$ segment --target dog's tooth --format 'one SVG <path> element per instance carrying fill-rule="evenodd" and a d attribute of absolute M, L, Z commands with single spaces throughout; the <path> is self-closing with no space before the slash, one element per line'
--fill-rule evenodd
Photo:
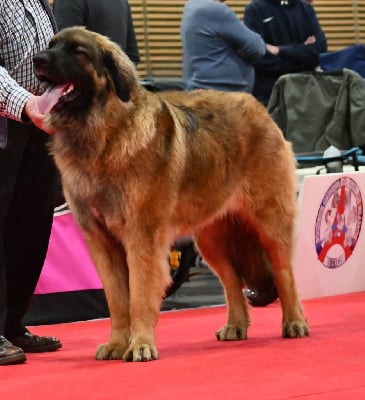
<path fill-rule="evenodd" d="M 63 93 L 62 96 L 64 96 L 72 92 L 74 88 L 74 86 L 75 85 L 72 84 L 68 85 L 66 89 Z"/>

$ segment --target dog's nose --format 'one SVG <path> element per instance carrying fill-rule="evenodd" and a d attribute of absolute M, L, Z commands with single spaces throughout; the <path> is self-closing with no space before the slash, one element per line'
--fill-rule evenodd
<path fill-rule="evenodd" d="M 48 53 L 43 51 L 41 51 L 33 56 L 33 61 L 34 65 L 39 65 L 39 66 L 48 64 L 50 60 L 50 57 Z"/>

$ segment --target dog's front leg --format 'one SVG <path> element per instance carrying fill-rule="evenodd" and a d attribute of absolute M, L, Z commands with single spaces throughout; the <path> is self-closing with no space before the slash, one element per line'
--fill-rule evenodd
<path fill-rule="evenodd" d="M 98 347 L 95 357 L 98 360 L 104 360 L 123 359 L 123 355 L 129 344 L 130 333 L 129 304 L 128 269 L 126 263 L 126 257 L 123 247 L 100 231 L 96 229 L 91 232 L 85 232 L 85 236 L 90 250 L 91 255 L 103 285 L 111 320 L 111 329 L 109 343 L 103 344 Z"/>
<path fill-rule="evenodd" d="M 169 246 L 150 245 L 146 245 L 147 241 L 142 241 L 139 246 L 131 248 L 127 251 L 127 259 L 129 271 L 130 303 L 130 321 L 131 337 L 129 346 L 122 358 L 127 361 L 148 361 L 158 359 L 158 354 L 155 342 L 155 329 L 160 311 L 162 300 L 165 294 L 166 288 L 171 281 L 167 259 L 168 250 Z"/>
<path fill-rule="evenodd" d="M 129 300 L 128 273 L 126 265 L 117 263 L 104 270 L 102 273 L 98 267 L 99 274 L 102 280 L 111 320 L 111 329 L 109 343 L 101 344 L 97 349 L 95 357 L 98 360 L 122 360 L 124 353 L 128 347 L 130 338 Z"/>

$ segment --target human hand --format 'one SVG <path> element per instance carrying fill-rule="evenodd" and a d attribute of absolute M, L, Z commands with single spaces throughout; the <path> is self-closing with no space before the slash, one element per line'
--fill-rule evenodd
<path fill-rule="evenodd" d="M 45 122 L 45 118 L 46 114 L 39 113 L 38 102 L 41 97 L 42 96 L 31 96 L 25 105 L 24 110 L 24 114 L 32 121 L 34 125 L 48 134 L 52 134 L 53 133 L 51 129 Z"/>
<path fill-rule="evenodd" d="M 275 46 L 270 44 L 266 44 L 266 47 L 267 51 L 268 51 L 272 54 L 276 56 L 278 55 L 280 50 L 278 46 Z"/>
<path fill-rule="evenodd" d="M 305 40 L 304 45 L 313 44 L 316 42 L 316 39 L 314 35 L 310 36 Z"/>

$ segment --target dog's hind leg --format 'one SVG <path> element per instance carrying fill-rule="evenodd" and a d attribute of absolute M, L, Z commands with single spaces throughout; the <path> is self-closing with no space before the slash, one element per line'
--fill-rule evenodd
<path fill-rule="evenodd" d="M 199 251 L 202 256 L 219 278 L 224 288 L 227 307 L 227 321 L 225 325 L 215 333 L 218 340 L 238 340 L 247 338 L 247 331 L 249 324 L 248 306 L 246 298 L 243 293 L 243 289 L 244 283 L 241 276 L 233 264 L 232 245 L 231 241 L 232 239 L 229 224 L 226 219 L 222 218 L 203 228 L 195 236 L 195 240 Z"/>
<path fill-rule="evenodd" d="M 290 193 L 285 193 L 278 191 L 260 202 L 256 202 L 262 206 L 256 210 L 252 207 L 252 225 L 256 230 L 262 244 L 271 262 L 274 278 L 281 304 L 283 314 L 282 329 L 282 333 L 283 337 L 301 337 L 309 335 L 309 329 L 298 297 L 296 285 L 292 268 L 293 236 L 296 204 L 295 206 L 295 200 L 290 198 Z"/>

